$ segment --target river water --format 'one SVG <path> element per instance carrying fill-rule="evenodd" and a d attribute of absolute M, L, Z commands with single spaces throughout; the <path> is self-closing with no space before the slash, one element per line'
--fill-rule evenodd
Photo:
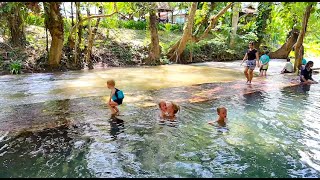
<path fill-rule="evenodd" d="M 188 65 L 168 65 L 155 67 L 111 68 L 57 73 L 31 74 L 14 76 L 8 75 L 0 77 L 0 177 L 316 177 L 320 178 L 320 122 L 319 118 L 320 106 L 320 85 L 304 87 L 297 84 L 295 75 L 280 75 L 279 73 L 285 62 L 281 60 L 271 60 L 267 78 L 255 77 L 251 86 L 245 85 L 244 76 L 238 62 L 213 62 Z M 112 119 L 106 105 L 110 91 L 106 88 L 106 80 L 113 77 L 118 88 L 125 92 L 124 104 L 120 106 L 120 116 Z M 181 110 L 177 115 L 177 123 L 159 124 L 157 103 L 160 99 L 175 101 L 181 106 Z M 228 108 L 228 129 L 219 129 L 206 123 L 217 118 L 215 108 L 221 104 Z M 320 75 L 314 74 L 315 79 L 320 80 Z"/>

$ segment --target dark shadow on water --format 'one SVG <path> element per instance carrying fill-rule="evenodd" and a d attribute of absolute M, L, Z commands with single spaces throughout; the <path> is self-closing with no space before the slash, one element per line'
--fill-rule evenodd
<path fill-rule="evenodd" d="M 62 125 L 54 128 L 47 128 L 43 130 L 35 132 L 24 132 L 12 137 L 8 137 L 0 142 L 0 154 L 3 154 L 0 157 L 0 178 L 17 177 L 73 177 L 81 175 L 88 177 L 92 177 L 90 173 L 86 168 L 86 162 L 85 157 L 87 149 L 91 142 L 90 138 L 85 139 L 81 138 L 82 129 L 75 126 L 67 125 Z M 62 168 L 68 168 L 70 171 L 66 173 Z M 78 169 L 81 165 L 82 169 L 80 173 Z M 47 171 L 41 171 L 44 167 Z M 70 157 L 74 157 L 72 159 L 68 160 Z M 27 167 L 29 171 L 25 171 Z"/>
<path fill-rule="evenodd" d="M 110 135 L 112 135 L 114 139 L 116 139 L 118 134 L 122 133 L 123 131 L 124 133 L 124 121 L 121 119 L 115 116 L 111 116 L 110 121 L 109 119 L 110 127 Z"/>
<path fill-rule="evenodd" d="M 256 108 L 260 109 L 263 105 L 263 104 L 265 97 L 264 93 L 260 91 L 253 91 L 255 92 L 247 93 L 243 94 L 243 97 L 245 105 L 245 109 Z"/>

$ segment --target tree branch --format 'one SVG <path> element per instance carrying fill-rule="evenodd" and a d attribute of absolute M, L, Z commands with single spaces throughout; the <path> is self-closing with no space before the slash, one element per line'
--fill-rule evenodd
<path fill-rule="evenodd" d="M 70 35 L 69 36 L 72 41 L 74 40 L 72 35 L 74 34 L 76 30 L 79 26 L 80 25 L 84 22 L 90 19 L 97 18 L 107 18 L 112 16 L 118 13 L 119 13 L 117 8 L 116 3 L 114 3 L 114 7 L 115 11 L 113 13 L 106 15 L 93 15 L 85 18 L 80 21 L 75 25 L 72 28 L 70 32 Z"/>
<path fill-rule="evenodd" d="M 209 33 L 211 29 L 215 26 L 218 19 L 232 6 L 234 2 L 230 3 L 224 8 L 216 15 L 211 17 L 210 19 L 210 23 L 209 25 L 204 32 L 200 37 L 192 37 L 193 42 L 198 42 L 205 38 Z"/>

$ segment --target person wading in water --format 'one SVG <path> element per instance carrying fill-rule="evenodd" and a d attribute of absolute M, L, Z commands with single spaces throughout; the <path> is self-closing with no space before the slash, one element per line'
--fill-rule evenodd
<path fill-rule="evenodd" d="M 247 60 L 245 68 L 244 73 L 247 79 L 247 84 L 251 84 L 251 82 L 253 78 L 253 72 L 256 66 L 260 67 L 259 56 L 258 52 L 254 47 L 254 43 L 252 42 L 249 43 L 249 48 L 246 53 L 243 59 L 243 60 L 240 65 L 242 65 L 245 60 Z"/>

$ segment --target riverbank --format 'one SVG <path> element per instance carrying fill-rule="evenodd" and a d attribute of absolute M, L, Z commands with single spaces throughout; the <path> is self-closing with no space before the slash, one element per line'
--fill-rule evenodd
<path fill-rule="evenodd" d="M 115 67 L 121 67 L 144 66 L 144 62 L 148 55 L 148 46 L 150 42 L 149 34 L 144 30 L 120 29 L 113 29 L 99 28 L 95 38 L 94 46 L 92 52 L 92 60 L 95 65 L 94 67 L 100 66 Z M 47 46 L 45 28 L 36 26 L 27 26 L 26 31 L 26 36 L 28 43 L 26 49 L 13 48 L 4 43 L 0 43 L 0 75 L 6 74 L 10 74 L 13 69 L 22 73 L 56 72 L 57 71 L 65 72 L 71 70 L 78 70 L 82 68 L 87 68 L 87 64 L 82 64 L 78 67 L 74 67 L 73 60 L 68 48 L 64 46 L 60 67 L 53 70 L 48 66 L 47 59 Z M 227 46 L 226 39 L 218 35 L 210 34 L 206 39 L 196 44 L 191 44 L 187 46 L 185 52 L 181 55 L 185 63 L 192 63 L 212 61 L 231 61 L 241 59 L 243 55 L 242 50 L 230 50 Z M 159 38 L 162 51 L 160 64 L 170 64 L 165 55 L 170 47 L 181 37 L 182 32 L 175 32 L 159 31 Z M 84 34 L 83 44 L 87 43 L 86 34 Z M 83 50 L 80 58 L 84 60 L 84 55 L 85 51 Z M 51 39 L 49 35 L 48 40 L 48 46 L 50 46 Z M 64 36 L 66 42 L 67 35 Z M 245 47 L 241 48 L 238 49 L 245 49 Z"/>

